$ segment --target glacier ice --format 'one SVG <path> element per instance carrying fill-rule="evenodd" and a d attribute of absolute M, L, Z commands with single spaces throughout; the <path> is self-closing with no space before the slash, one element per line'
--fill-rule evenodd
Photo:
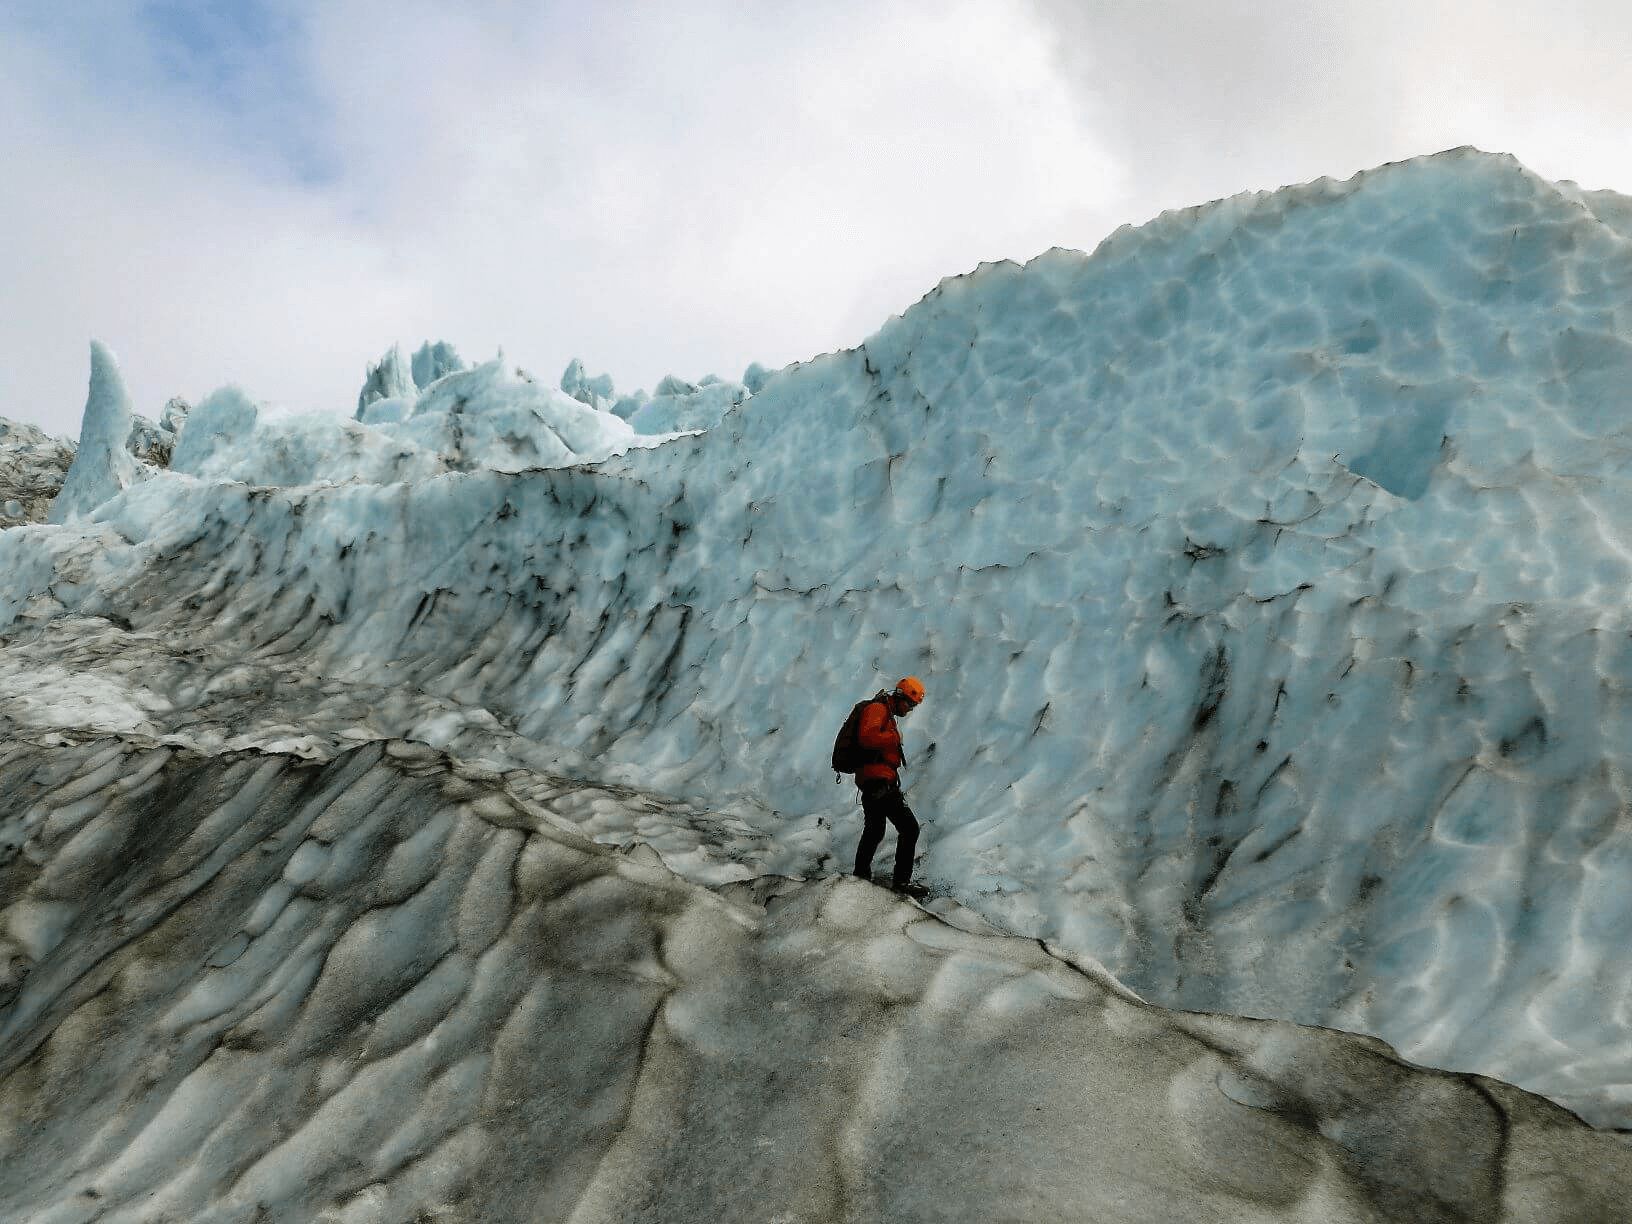
<path fill-rule="evenodd" d="M 746 383 L 732 383 L 711 374 L 694 383 L 672 374 L 664 377 L 650 396 L 642 391 L 618 396 L 610 375 L 587 376 L 581 361 L 574 359 L 564 372 L 559 387 L 566 394 L 584 404 L 627 421 L 639 435 L 657 436 L 710 429 L 752 393 Z M 757 363 L 749 369 L 759 370 L 758 381 L 762 384 L 766 376 Z"/>
<path fill-rule="evenodd" d="M 616 401 L 613 381 L 609 375 L 604 374 L 593 377 L 587 376 L 581 360 L 574 358 L 564 371 L 559 385 L 562 392 L 589 406 L 604 408 Z"/>
<path fill-rule="evenodd" d="M 166 403 L 161 415 L 158 425 L 161 432 L 178 436 L 191 410 L 191 405 L 185 400 L 179 397 L 172 397 Z"/>
<path fill-rule="evenodd" d="M 445 341 L 425 341 L 411 358 L 411 376 L 413 384 L 419 389 L 423 390 L 445 375 L 466 369 L 466 364 L 459 356 L 453 345 Z"/>
<path fill-rule="evenodd" d="M 377 401 L 412 400 L 417 390 L 410 362 L 402 356 L 399 345 L 393 345 L 377 364 L 371 365 L 368 369 L 364 385 L 359 395 L 355 418 L 361 421 L 367 409 Z"/>
<path fill-rule="evenodd" d="M 744 384 L 727 382 L 716 377 L 706 378 L 696 385 L 671 375 L 662 380 L 651 398 L 630 415 L 629 422 L 637 432 L 648 435 L 711 429 L 730 411 L 750 397 Z"/>
<path fill-rule="evenodd" d="M 168 468 L 175 440 L 176 430 L 132 412 L 131 417 L 131 427 L 125 442 L 125 449 L 144 467 Z M 170 415 L 168 404 L 166 420 L 176 423 L 176 416 Z M 171 400 L 172 406 L 180 401 Z"/>
<path fill-rule="evenodd" d="M 760 362 L 752 362 L 746 369 L 741 380 L 742 384 L 749 394 L 758 394 L 769 380 L 773 371 L 767 370 Z"/>
<path fill-rule="evenodd" d="M 727 896 L 759 924 L 786 906 L 817 942 L 841 943 L 826 908 L 869 905 L 820 877 L 838 871 L 855 844 L 854 804 L 824 767 L 836 722 L 855 699 L 907 671 L 924 676 L 930 699 L 909 729 L 909 798 L 925 823 L 919 870 L 953 898 L 947 924 L 1029 936 L 1155 1006 L 1273 1018 L 1379 1036 L 1424 1073 L 1364 1039 L 1276 1029 L 1194 1067 L 1165 1037 L 1145 1049 L 1170 1074 L 1130 1090 L 1146 1116 L 1215 1121 L 1149 1194 L 1231 1184 L 1223 1148 L 1206 1145 L 1238 1125 L 1288 1154 L 1255 1212 L 1321 1220 L 1400 1215 L 1434 1173 L 1401 1172 L 1395 1190 L 1377 1189 L 1377 1168 L 1415 1168 L 1383 1136 L 1418 1132 L 1337 1106 L 1297 1104 L 1278 1079 L 1295 1067 L 1312 1098 L 1358 1100 L 1336 1068 L 1374 1054 L 1479 1154 L 1484 1126 L 1452 1102 L 1487 1091 L 1513 1117 L 1542 1106 L 1462 1075 L 1495 1077 L 1545 1095 L 1600 1126 L 1632 1128 L 1631 978 L 1617 956 L 1631 913 L 1632 244 L 1622 199 L 1546 183 L 1510 159 L 1463 150 L 1188 210 L 1110 236 L 1093 254 L 1058 251 L 947 280 L 856 348 L 739 382 L 667 380 L 625 423 L 580 368 L 553 391 L 499 360 L 401 392 L 394 420 L 272 423 L 201 404 L 183 425 L 169 472 L 130 487 L 97 508 L 94 528 L 0 530 L 0 720 L 33 771 L 64 771 L 11 812 L 43 864 L 118 756 L 168 750 L 196 771 L 368 770 L 370 745 L 443 754 L 519 801 Z M 207 923 L 223 974 L 243 963 L 267 988 L 317 970 L 292 927 L 254 960 L 260 933 L 351 896 L 301 893 L 362 851 L 320 837 L 289 875 L 244 898 L 244 939 Z M 702 1100 L 652 1082 L 584 1217 L 617 1219 L 631 1185 L 679 1184 L 646 1137 Z M 1446 1218 L 1617 1219 L 1609 1190 L 1593 1207 L 1513 1188 L 1497 1209 L 1468 1190 L 1494 1166 L 1473 1160 L 1436 1185 Z M 71 901 L 51 891 L 7 898 L 23 986 L 77 950 Z M 621 978 L 655 989 L 690 963 L 682 924 L 629 938 Z M 753 1035 L 736 1032 L 702 1001 L 675 1004 L 687 1054 L 750 1063 Z M 1575 1175 L 1625 1187 L 1613 1141 L 1558 1123 L 1543 1145 Z M 904 982 L 900 940 L 854 952 L 864 998 L 939 999 Z M 418 912 L 332 918 L 332 938 L 405 941 Z M 351 1186 L 344 1218 L 392 1218 L 413 1178 Z M 999 1142 L 986 1127 L 1011 1117 L 936 1113 L 956 1152 Z M 448 1065 L 408 1082 L 469 1101 L 489 1064 Z M 1072 1201 L 1102 1218 L 1147 1218 L 1198 1199 Z M 990 1010 L 1023 1013 L 1032 988 L 1006 952 Z M 476 1151 L 477 1123 L 374 1151 Z M 1372 1153 L 1343 1188 L 1292 1174 L 1350 1158 L 1320 1145 Z M 952 1038 L 952 1020 L 903 1019 L 889 1049 Z M 434 999 L 455 988 L 430 966 L 389 970 Z M 127 1126 L 74 1166 L 98 1170 L 136 1141 Z M 859 1100 L 859 1135 L 890 1113 L 889 1091 Z M 179 976 L 203 1018 L 225 985 Z M 884 1192 L 838 1150 L 834 1183 Z M 1262 1119 L 1318 1117 L 1319 1142 Z M 1212 1022 L 1161 1013 L 1149 1023 L 1201 1032 Z M 934 1063 L 903 1062 L 939 1102 Z"/>
<path fill-rule="evenodd" d="M 76 522 L 136 480 L 137 466 L 126 445 L 132 424 L 131 405 L 115 357 L 102 343 L 92 340 L 90 382 L 80 438 L 72 464 L 50 511 L 49 522 L 60 524 Z"/>
<path fill-rule="evenodd" d="M 212 475 L 227 477 L 227 472 L 243 468 L 234 453 L 240 444 L 251 436 L 260 423 L 260 409 L 240 388 L 228 386 L 211 393 L 190 413 L 172 451 L 170 470 L 197 476 Z"/>
<path fill-rule="evenodd" d="M 543 387 L 502 358 L 444 374 L 424 389 L 400 397 L 371 399 L 352 421 L 321 412 L 282 417 L 264 415 L 242 390 L 229 386 L 212 393 L 189 415 L 170 461 L 170 469 L 203 478 L 277 487 L 358 482 L 379 485 L 426 479 L 445 472 L 475 470 L 519 471 L 599 461 L 630 447 L 656 445 L 663 436 L 639 436 L 620 418 Z"/>

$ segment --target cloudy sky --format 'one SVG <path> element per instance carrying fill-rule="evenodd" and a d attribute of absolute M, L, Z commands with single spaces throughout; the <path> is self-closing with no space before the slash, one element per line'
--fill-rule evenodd
<path fill-rule="evenodd" d="M 1632 145 L 1622 129 L 1632 105 L 1632 7 L 1619 0 L 1484 0 L 922 0 L 641 0 L 0 0 L 0 360 L 0 414 L 77 435 L 93 335 L 118 354 L 137 409 L 154 417 L 171 394 L 196 399 L 226 381 L 289 410 L 352 410 L 367 364 L 391 345 L 445 337 L 469 360 L 498 351 L 553 382 L 573 355 L 627 392 L 669 374 L 738 376 L 751 360 L 774 367 L 858 342 L 945 277 L 997 258 L 1024 260 L 1054 245 L 1090 249 L 1117 225 L 1242 190 L 1270 188 L 1464 144 L 1513 153 L 1543 176 L 1632 192 Z"/>

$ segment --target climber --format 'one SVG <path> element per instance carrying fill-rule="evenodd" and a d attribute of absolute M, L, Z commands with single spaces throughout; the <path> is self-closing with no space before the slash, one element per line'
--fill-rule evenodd
<path fill-rule="evenodd" d="M 897 719 L 905 718 L 924 700 L 925 688 L 915 676 L 903 678 L 891 692 L 881 691 L 853 712 L 857 767 L 854 772 L 864 814 L 864 826 L 857 849 L 854 875 L 871 881 L 871 861 L 883 837 L 885 821 L 894 826 L 898 837 L 892 887 L 895 892 L 922 897 L 929 891 L 910 880 L 919 825 L 902 794 L 898 770 L 906 765 Z"/>

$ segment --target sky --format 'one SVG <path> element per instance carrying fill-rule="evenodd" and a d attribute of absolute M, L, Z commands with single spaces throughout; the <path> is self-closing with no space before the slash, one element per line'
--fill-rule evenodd
<path fill-rule="evenodd" d="M 0 415 L 77 436 L 94 337 L 116 353 L 137 411 L 156 418 L 171 395 L 194 401 L 229 382 L 282 411 L 352 411 L 368 365 L 392 346 L 445 338 L 469 361 L 505 356 L 553 384 L 574 356 L 627 393 L 669 375 L 737 377 L 754 360 L 772 368 L 858 343 L 948 276 L 1060 246 L 1089 250 L 1118 226 L 1234 193 L 1335 176 L 1464 144 L 1512 154 L 1544 177 L 1632 193 L 1632 145 L 1620 129 L 1632 103 L 1632 8 L 1616 0 L 1486 1 L 1473 19 L 1464 0 L 808 0 L 796 5 L 753 0 L 463 0 L 0 0 L 0 259 Z"/>

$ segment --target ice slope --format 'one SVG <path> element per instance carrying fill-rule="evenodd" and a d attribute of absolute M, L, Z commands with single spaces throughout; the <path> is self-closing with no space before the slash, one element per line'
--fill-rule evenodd
<path fill-rule="evenodd" d="M 40 1224 L 184 1220 L 197 1224 L 388 1224 L 416 1220 L 832 1224 L 836 1221 L 1201 1220 L 1319 1224 L 1614 1224 L 1632 1187 L 1632 1150 L 1506 1084 L 1410 1068 L 1373 1040 L 1268 1022 L 1170 1013 L 1142 1003 L 1091 962 L 991 930 L 970 913 L 943 903 L 944 921 L 859 880 L 760 880 L 715 894 L 674 876 L 645 848 L 625 857 L 591 843 L 567 822 L 576 788 L 560 779 L 530 800 L 504 778 L 411 743 L 375 742 L 323 763 L 256 751 L 207 755 L 139 739 L 56 737 L 47 745 L 11 736 L 0 750 L 0 881 L 12 971 L 0 994 L 0 1217 Z"/>
<path fill-rule="evenodd" d="M 1356 176 L 1222 201 L 1116 233 L 1091 256 L 1063 251 L 950 280 L 856 349 L 777 372 L 708 432 L 584 466 L 509 472 L 482 465 L 399 483 L 261 485 L 163 474 L 103 505 L 83 527 L 0 532 L 0 675 L 21 726 L 121 729 L 212 751 L 259 742 L 327 761 L 367 738 L 411 736 L 496 765 L 560 770 L 677 796 L 732 820 L 699 840 L 697 820 L 677 820 L 688 876 L 707 881 L 832 871 L 853 847 L 855 812 L 824 768 L 834 726 L 852 701 L 907 670 L 925 677 L 931 698 L 909 729 L 909 800 L 929 822 L 920 871 L 1002 926 L 1093 956 L 1151 1001 L 1332 1025 L 1380 1035 L 1414 1061 L 1507 1078 L 1606 1125 L 1632 1126 L 1628 974 L 1618 954 L 1632 925 L 1628 679 L 1632 632 L 1622 596 L 1632 561 L 1625 390 L 1632 367 L 1632 254 L 1623 199 L 1541 181 L 1510 159 L 1461 150 Z M 661 832 L 612 810 L 590 830 L 608 841 Z M 268 457 L 255 435 L 220 452 L 251 469 Z"/>

